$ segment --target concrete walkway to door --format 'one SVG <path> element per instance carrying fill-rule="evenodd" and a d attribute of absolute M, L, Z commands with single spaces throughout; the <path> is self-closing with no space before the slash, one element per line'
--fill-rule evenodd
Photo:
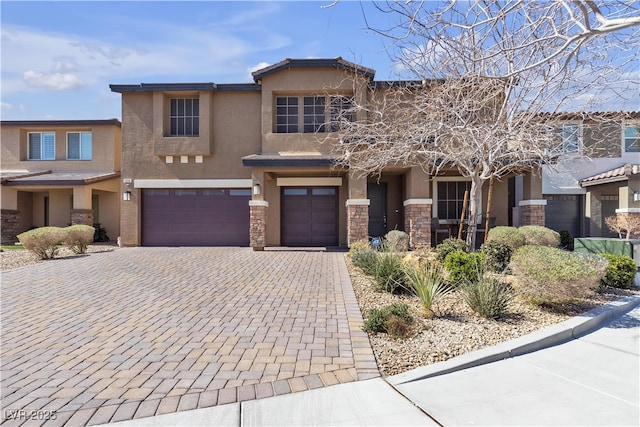
<path fill-rule="evenodd" d="M 115 251 L 63 259 L 56 259 L 2 273 L 2 426 L 25 424 L 29 414 L 53 415 L 46 425 L 90 425 L 127 420 L 266 397 L 380 376 L 367 336 L 361 329 L 362 319 L 341 252 L 317 250 L 269 250 L 258 253 L 246 248 L 122 248 Z"/>

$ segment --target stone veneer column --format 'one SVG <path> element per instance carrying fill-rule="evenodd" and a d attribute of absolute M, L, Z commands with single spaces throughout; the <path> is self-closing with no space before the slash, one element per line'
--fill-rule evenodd
<path fill-rule="evenodd" d="M 93 226 L 93 211 L 90 209 L 72 209 L 71 212 L 71 224 L 74 225 L 80 224 L 81 225 L 86 225 Z"/>
<path fill-rule="evenodd" d="M 355 242 L 361 240 L 368 240 L 369 212 L 370 199 L 349 199 L 346 201 L 347 215 L 347 244 L 349 247 Z"/>
<path fill-rule="evenodd" d="M 520 226 L 533 225 L 545 226 L 545 207 L 548 201 L 544 200 L 537 200 L 533 199 L 531 200 L 523 200 L 519 202 L 520 220 Z"/>
<path fill-rule="evenodd" d="M 8 243 L 12 244 L 18 241 L 17 236 L 19 233 L 18 227 L 19 227 L 19 210 L 4 209 L 0 209 L 0 218 L 1 236 L 0 238 L 2 243 Z"/>
<path fill-rule="evenodd" d="M 266 244 L 266 219 L 268 204 L 268 202 L 263 200 L 249 200 L 250 212 L 250 245 L 254 251 L 263 251 Z"/>
<path fill-rule="evenodd" d="M 409 240 L 410 248 L 431 247 L 431 223 L 432 199 L 408 199 L 403 202 L 404 207 L 405 231 L 409 234 L 410 242 Z"/>

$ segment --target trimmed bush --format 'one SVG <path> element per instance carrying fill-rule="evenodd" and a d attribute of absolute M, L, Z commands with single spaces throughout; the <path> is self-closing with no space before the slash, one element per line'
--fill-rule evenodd
<path fill-rule="evenodd" d="M 349 248 L 349 253 L 353 254 L 353 253 L 361 251 L 367 249 L 371 249 L 372 247 L 369 241 L 367 240 L 360 240 L 353 242 Z"/>
<path fill-rule="evenodd" d="M 625 289 L 631 289 L 634 285 L 634 281 L 637 271 L 637 267 L 633 259 L 627 255 L 605 254 L 600 255 L 608 261 L 608 265 L 604 276 L 601 281 L 601 285 Z"/>
<path fill-rule="evenodd" d="M 442 263 L 448 255 L 456 250 L 460 250 L 464 252 L 468 252 L 468 246 L 466 242 L 462 240 L 454 238 L 448 238 L 443 241 L 435 247 L 437 259 Z"/>
<path fill-rule="evenodd" d="M 399 293 L 404 289 L 406 276 L 405 273 L 405 267 L 400 257 L 391 253 L 384 253 L 380 254 L 374 267 L 374 274 L 373 274 L 375 285 L 377 290 L 393 293 Z"/>
<path fill-rule="evenodd" d="M 507 245 L 514 251 L 515 251 L 522 246 L 525 245 L 526 240 L 524 235 L 518 229 L 514 227 L 502 226 L 498 226 L 489 230 L 487 238 L 487 242 L 492 241 L 496 241 Z"/>
<path fill-rule="evenodd" d="M 444 277 L 444 272 L 442 268 L 439 264 L 427 264 L 416 269 L 406 269 L 406 288 L 417 296 L 422 304 L 424 314 L 427 318 L 431 318 L 435 315 L 433 311 L 433 305 L 435 302 L 454 290 L 447 283 Z"/>
<path fill-rule="evenodd" d="M 351 261 L 353 265 L 361 269 L 365 274 L 370 275 L 374 274 L 379 255 L 379 253 L 370 247 L 356 251 L 351 254 Z"/>
<path fill-rule="evenodd" d="M 381 309 L 373 309 L 369 310 L 368 317 L 364 324 L 363 330 L 372 334 L 383 333 L 387 333 L 392 336 L 397 337 L 406 337 L 410 330 L 410 326 L 415 321 L 408 310 L 408 305 L 401 303 L 396 303 L 387 306 Z"/>
<path fill-rule="evenodd" d="M 73 225 L 63 229 L 66 235 L 63 241 L 66 247 L 76 254 L 82 254 L 86 252 L 88 244 L 92 243 L 94 238 L 95 228 L 87 225 Z"/>
<path fill-rule="evenodd" d="M 403 231 L 397 230 L 391 230 L 385 236 L 383 245 L 385 250 L 391 252 L 407 252 L 409 249 L 409 235 Z"/>
<path fill-rule="evenodd" d="M 17 237 L 24 247 L 35 254 L 42 260 L 54 258 L 58 251 L 58 245 L 61 244 L 64 239 L 66 234 L 61 227 L 41 227 L 19 234 Z"/>
<path fill-rule="evenodd" d="M 527 245 L 520 248 L 512 255 L 510 267 L 514 274 L 518 279 L 518 292 L 535 304 L 562 304 L 580 298 L 586 297 L 598 289 L 600 281 L 604 274 L 606 266 L 601 257 L 587 257 L 571 252 L 567 252 L 557 248 L 532 245 Z"/>
<path fill-rule="evenodd" d="M 498 241 L 489 241 L 482 245 L 480 249 L 481 253 L 485 256 L 485 264 L 488 270 L 491 271 L 501 273 L 506 270 L 509 264 L 513 251 L 509 245 Z"/>
<path fill-rule="evenodd" d="M 448 274 L 448 281 L 454 285 L 458 285 L 470 281 L 476 280 L 484 274 L 484 264 L 485 262 L 483 254 L 476 252 L 468 253 L 458 250 L 447 255 L 444 262 L 444 266 Z"/>
<path fill-rule="evenodd" d="M 498 319 L 506 312 L 510 303 L 513 298 L 513 293 L 510 287 L 492 278 L 482 277 L 477 281 L 468 283 L 462 287 L 462 294 L 464 299 L 471 309 L 482 316 L 489 319 Z"/>
<path fill-rule="evenodd" d="M 525 239 L 525 244 L 530 245 L 536 245 L 552 247 L 558 247 L 560 244 L 560 236 L 558 232 L 542 226 L 532 225 L 518 227 L 518 231 L 524 235 Z"/>

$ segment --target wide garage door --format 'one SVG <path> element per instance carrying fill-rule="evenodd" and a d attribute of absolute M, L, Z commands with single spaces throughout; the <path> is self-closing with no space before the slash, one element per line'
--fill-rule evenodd
<path fill-rule="evenodd" d="M 582 216 L 581 213 L 581 195 L 546 195 L 547 205 L 545 211 L 545 226 L 556 231 L 568 230 L 574 237 L 581 237 L 580 224 Z"/>
<path fill-rule="evenodd" d="M 283 246 L 338 246 L 338 187 L 285 187 L 282 189 L 281 230 L 281 241 Z"/>
<path fill-rule="evenodd" d="M 144 189 L 142 195 L 142 244 L 146 246 L 249 246 L 249 201 L 251 197 L 251 189 Z"/>

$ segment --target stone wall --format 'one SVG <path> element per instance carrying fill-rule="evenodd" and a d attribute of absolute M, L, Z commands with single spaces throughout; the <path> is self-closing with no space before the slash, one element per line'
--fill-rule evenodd
<path fill-rule="evenodd" d="M 250 246 L 255 250 L 264 250 L 266 243 L 266 226 L 267 206 L 266 202 L 258 203 L 252 202 L 254 203 L 250 203 Z"/>
<path fill-rule="evenodd" d="M 545 205 L 520 205 L 520 226 L 530 225 L 534 225 L 545 226 Z"/>
<path fill-rule="evenodd" d="M 369 208 L 368 204 L 353 204 L 347 203 L 347 245 L 350 246 L 355 242 L 361 240 L 368 240 L 369 212 Z"/>
<path fill-rule="evenodd" d="M 1 242 L 4 244 L 12 244 L 18 242 L 17 236 L 19 233 L 19 211 L 17 210 L 2 209 L 0 212 Z"/>
<path fill-rule="evenodd" d="M 86 225 L 93 226 L 93 211 L 90 209 L 72 209 L 71 212 L 71 225 Z"/>
<path fill-rule="evenodd" d="M 405 224 L 405 231 L 409 234 L 410 240 L 410 246 L 412 249 L 431 246 L 431 204 L 413 204 L 405 202 L 404 210 Z"/>

